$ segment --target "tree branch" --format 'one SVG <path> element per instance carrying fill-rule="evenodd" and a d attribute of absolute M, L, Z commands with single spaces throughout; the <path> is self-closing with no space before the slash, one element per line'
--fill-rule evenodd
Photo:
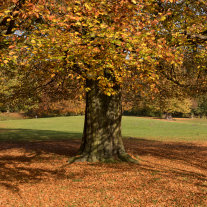
<path fill-rule="evenodd" d="M 206 35 L 207 31 L 207 30 L 198 34 L 193 34 L 187 33 L 186 36 L 187 34 L 187 38 L 199 43 L 199 42 L 203 42 L 207 41 L 207 33 Z"/>

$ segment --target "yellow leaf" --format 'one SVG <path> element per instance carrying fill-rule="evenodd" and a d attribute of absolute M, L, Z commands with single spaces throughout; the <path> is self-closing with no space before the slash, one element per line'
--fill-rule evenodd
<path fill-rule="evenodd" d="M 14 55 L 16 53 L 12 51 L 8 53 L 10 54 L 8 55 Z"/>
<path fill-rule="evenodd" d="M 88 86 L 86 89 L 85 87 L 85 91 L 88 92 L 91 90 Z"/>
<path fill-rule="evenodd" d="M 166 16 L 161 16 L 160 20 L 163 21 L 166 19 Z"/>
<path fill-rule="evenodd" d="M 91 8 L 86 2 L 85 7 L 89 10 L 91 10 Z"/>

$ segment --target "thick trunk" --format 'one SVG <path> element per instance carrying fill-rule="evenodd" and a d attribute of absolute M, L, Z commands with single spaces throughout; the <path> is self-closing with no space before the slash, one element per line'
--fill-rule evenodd
<path fill-rule="evenodd" d="M 119 160 L 132 162 L 136 162 L 136 160 L 132 159 L 125 151 L 121 135 L 121 120 L 122 116 L 121 99 L 121 93 L 120 89 L 117 89 L 117 94 L 112 96 L 107 96 L 101 92 L 96 81 L 88 80 L 87 85 L 91 90 L 86 94 L 86 105 L 85 118 L 84 129 L 81 147 L 80 148 L 80 155 L 76 157 L 71 159 L 70 162 L 79 161 L 87 161 L 91 162 L 102 161 L 108 161 Z"/>

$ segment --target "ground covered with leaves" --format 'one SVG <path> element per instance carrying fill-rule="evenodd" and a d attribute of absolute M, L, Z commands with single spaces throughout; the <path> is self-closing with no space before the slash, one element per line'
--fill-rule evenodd
<path fill-rule="evenodd" d="M 116 163 L 81 163 L 67 164 L 68 157 L 74 156 L 79 148 L 80 140 L 52 141 L 23 142 L 5 141 L 0 142 L 0 207 L 41 206 L 48 207 L 65 206 L 117 206 L 121 207 L 132 206 L 158 206 L 162 207 L 177 206 L 187 207 L 192 206 L 207 207 L 207 142 L 165 142 L 131 138 L 127 138 L 124 142 L 128 153 L 139 158 L 139 164 Z"/>

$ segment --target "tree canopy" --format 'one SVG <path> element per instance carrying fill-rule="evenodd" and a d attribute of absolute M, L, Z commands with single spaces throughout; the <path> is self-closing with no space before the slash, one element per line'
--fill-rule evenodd
<path fill-rule="evenodd" d="M 85 81 L 86 78 L 93 79 L 97 79 L 99 85 L 103 90 L 105 94 L 110 95 L 114 94 L 113 87 L 115 82 L 121 86 L 128 76 L 133 81 L 137 78 L 135 73 L 138 73 L 139 79 L 143 78 L 154 81 L 161 74 L 176 81 L 176 78 L 168 76 L 168 70 L 163 65 L 170 69 L 171 74 L 174 69 L 174 77 L 176 73 L 184 72 L 178 68 L 182 65 L 184 60 L 196 45 L 200 58 L 206 57 L 206 50 L 205 46 L 206 34 L 206 5 L 205 1 L 143 1 L 133 1 L 125 0 L 117 2 L 115 1 L 67 1 L 47 0 L 49 1 L 19 0 L 13 0 L 2 3 L 0 28 L 1 26 L 1 44 L 2 58 L 1 67 L 5 64 L 14 64 L 20 66 L 31 73 L 30 80 L 37 78 L 41 85 L 44 85 L 60 76 L 63 77 L 58 81 L 63 83 L 63 79 L 71 80 L 78 79 Z M 197 64 L 197 71 L 192 72 L 200 74 L 206 65 Z M 107 78 L 105 73 L 109 74 L 112 78 Z M 40 69 L 44 65 L 44 69 Z"/>
<path fill-rule="evenodd" d="M 124 0 L 117 3 L 116 1 L 63 1 L 51 0 L 46 1 L 22 0 L 13 0 L 2 3 L 0 28 L 1 26 L 1 66 L 8 65 L 15 65 L 21 68 L 18 72 L 29 77 L 30 83 L 33 79 L 33 85 L 46 85 L 58 79 L 59 85 L 70 80 L 78 79 L 83 82 L 87 79 L 97 79 L 100 87 L 106 95 L 111 95 L 115 93 L 113 89 L 115 82 L 122 86 L 124 81 L 128 78 L 136 83 L 134 88 L 137 88 L 137 79 L 146 81 L 151 84 L 161 76 L 165 76 L 175 82 L 184 82 L 178 80 L 183 74 L 182 65 L 193 51 L 193 57 L 196 49 L 196 61 L 200 61 L 193 70 L 192 74 L 194 78 L 187 76 L 193 80 L 201 76 L 206 66 L 203 59 L 206 59 L 206 1 L 134 1 Z M 106 77 L 106 72 L 111 78 Z M 90 90 L 86 86 L 85 90 Z"/>

